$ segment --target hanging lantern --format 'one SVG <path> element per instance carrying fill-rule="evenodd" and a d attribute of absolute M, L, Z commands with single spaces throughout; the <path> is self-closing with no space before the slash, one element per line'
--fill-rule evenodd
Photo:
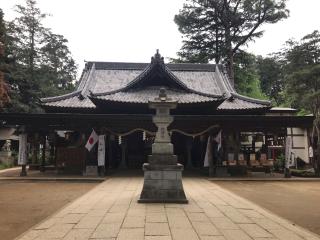
<path fill-rule="evenodd" d="M 118 144 L 121 145 L 122 143 L 122 136 L 119 136 L 118 139 Z"/>

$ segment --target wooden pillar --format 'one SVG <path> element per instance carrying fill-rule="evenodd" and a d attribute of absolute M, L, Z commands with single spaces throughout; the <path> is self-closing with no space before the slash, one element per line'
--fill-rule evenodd
<path fill-rule="evenodd" d="M 234 156 L 235 160 L 237 160 L 238 162 L 239 157 L 241 141 L 240 140 L 240 133 L 237 129 L 235 132 L 235 137 L 234 141 L 235 139 L 234 144 L 235 144 L 234 149 Z"/>
<path fill-rule="evenodd" d="M 121 160 L 119 166 L 119 168 L 124 169 L 128 168 L 127 167 L 126 162 L 126 157 L 127 143 L 124 138 L 122 138 L 121 147 Z"/>
<path fill-rule="evenodd" d="M 39 139 L 39 137 L 38 133 L 34 133 L 32 139 L 32 155 L 31 160 L 32 158 L 32 164 L 34 164 L 34 165 L 39 163 L 38 160 L 38 159 L 39 141 L 38 143 Z"/>
<path fill-rule="evenodd" d="M 46 153 L 45 155 L 46 151 L 46 135 L 45 133 L 42 137 L 42 142 L 43 146 L 42 151 L 41 162 L 40 171 L 43 172 L 45 171 L 45 159 Z"/>
<path fill-rule="evenodd" d="M 185 166 L 188 170 L 189 169 L 193 168 L 192 161 L 192 155 L 191 153 L 193 140 L 192 137 L 187 137 L 186 142 L 187 158 Z"/>
<path fill-rule="evenodd" d="M 113 164 L 112 159 L 113 161 L 113 150 L 112 141 L 112 137 L 115 137 L 111 135 L 110 134 L 107 138 L 108 140 L 107 144 L 108 142 L 107 152 L 108 154 L 107 159 L 108 157 L 108 162 L 107 166 L 109 170 L 110 169 L 114 166 L 112 166 Z"/>

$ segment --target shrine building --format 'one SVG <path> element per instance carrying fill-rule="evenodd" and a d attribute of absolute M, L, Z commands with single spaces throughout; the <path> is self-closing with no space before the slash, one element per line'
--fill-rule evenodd
<path fill-rule="evenodd" d="M 155 112 L 147 104 L 159 96 L 160 89 L 164 89 L 168 98 L 177 102 L 177 108 L 170 111 L 175 120 L 168 128 L 178 161 L 187 169 L 201 169 L 204 165 L 204 161 L 208 146 L 209 135 L 214 139 L 219 135 L 218 147 L 219 155 L 213 162 L 214 167 L 225 166 L 223 167 L 241 166 L 245 171 L 256 166 L 267 166 L 284 152 L 286 136 L 292 136 L 292 152 L 298 157 L 307 162 L 308 138 L 313 116 L 296 116 L 294 109 L 273 107 L 271 102 L 247 97 L 239 94 L 232 85 L 223 66 L 214 64 L 165 63 L 158 51 L 148 63 L 104 62 L 87 62 L 75 91 L 64 95 L 40 99 L 45 112 L 40 114 L 28 114 L 10 113 L 1 115 L 2 126 L 15 127 L 22 133 L 26 133 L 29 146 L 29 166 L 40 165 L 42 170 L 50 166 L 63 173 L 96 174 L 98 165 L 103 167 L 105 172 L 118 168 L 140 169 L 150 153 L 155 134 L 157 130 L 151 119 Z M 89 151 L 84 147 L 93 130 L 99 135 L 105 135 L 105 158 L 103 163 L 97 163 L 98 143 Z"/>

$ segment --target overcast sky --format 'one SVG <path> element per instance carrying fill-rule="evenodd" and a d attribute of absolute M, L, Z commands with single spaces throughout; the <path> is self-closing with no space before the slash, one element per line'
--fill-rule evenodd
<path fill-rule="evenodd" d="M 174 57 L 181 46 L 181 36 L 173 19 L 182 7 L 184 0 L 61 0 L 38 0 L 38 5 L 42 11 L 51 14 L 44 23 L 46 27 L 51 27 L 55 33 L 64 35 L 69 41 L 69 47 L 80 69 L 84 66 L 84 60 L 105 61 L 149 62 L 157 47 L 164 57 Z M 271 25 L 264 25 L 265 32 L 264 36 L 248 46 L 249 51 L 256 54 L 265 55 L 279 50 L 286 40 L 293 38 L 299 39 L 314 30 L 320 30 L 320 19 L 319 14 L 320 0 L 289 0 L 288 5 L 290 16 L 287 20 Z M 24 0 L 1 0 L 1 7 L 4 11 L 6 21 L 15 17 L 13 6 L 18 3 L 23 4 Z"/>

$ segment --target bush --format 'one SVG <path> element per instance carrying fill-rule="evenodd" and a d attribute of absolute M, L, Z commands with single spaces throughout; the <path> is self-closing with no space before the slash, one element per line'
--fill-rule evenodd
<path fill-rule="evenodd" d="M 284 154 L 279 155 L 276 159 L 275 164 L 274 162 L 274 167 L 275 171 L 280 171 L 284 169 L 285 165 L 285 158 Z"/>
<path fill-rule="evenodd" d="M 315 173 L 313 169 L 305 170 L 291 169 L 290 172 L 291 170 L 291 174 L 292 176 L 303 177 L 316 177 Z"/>
<path fill-rule="evenodd" d="M 0 170 L 8 168 L 10 168 L 15 167 L 13 166 L 15 165 L 11 164 L 0 163 Z"/>

